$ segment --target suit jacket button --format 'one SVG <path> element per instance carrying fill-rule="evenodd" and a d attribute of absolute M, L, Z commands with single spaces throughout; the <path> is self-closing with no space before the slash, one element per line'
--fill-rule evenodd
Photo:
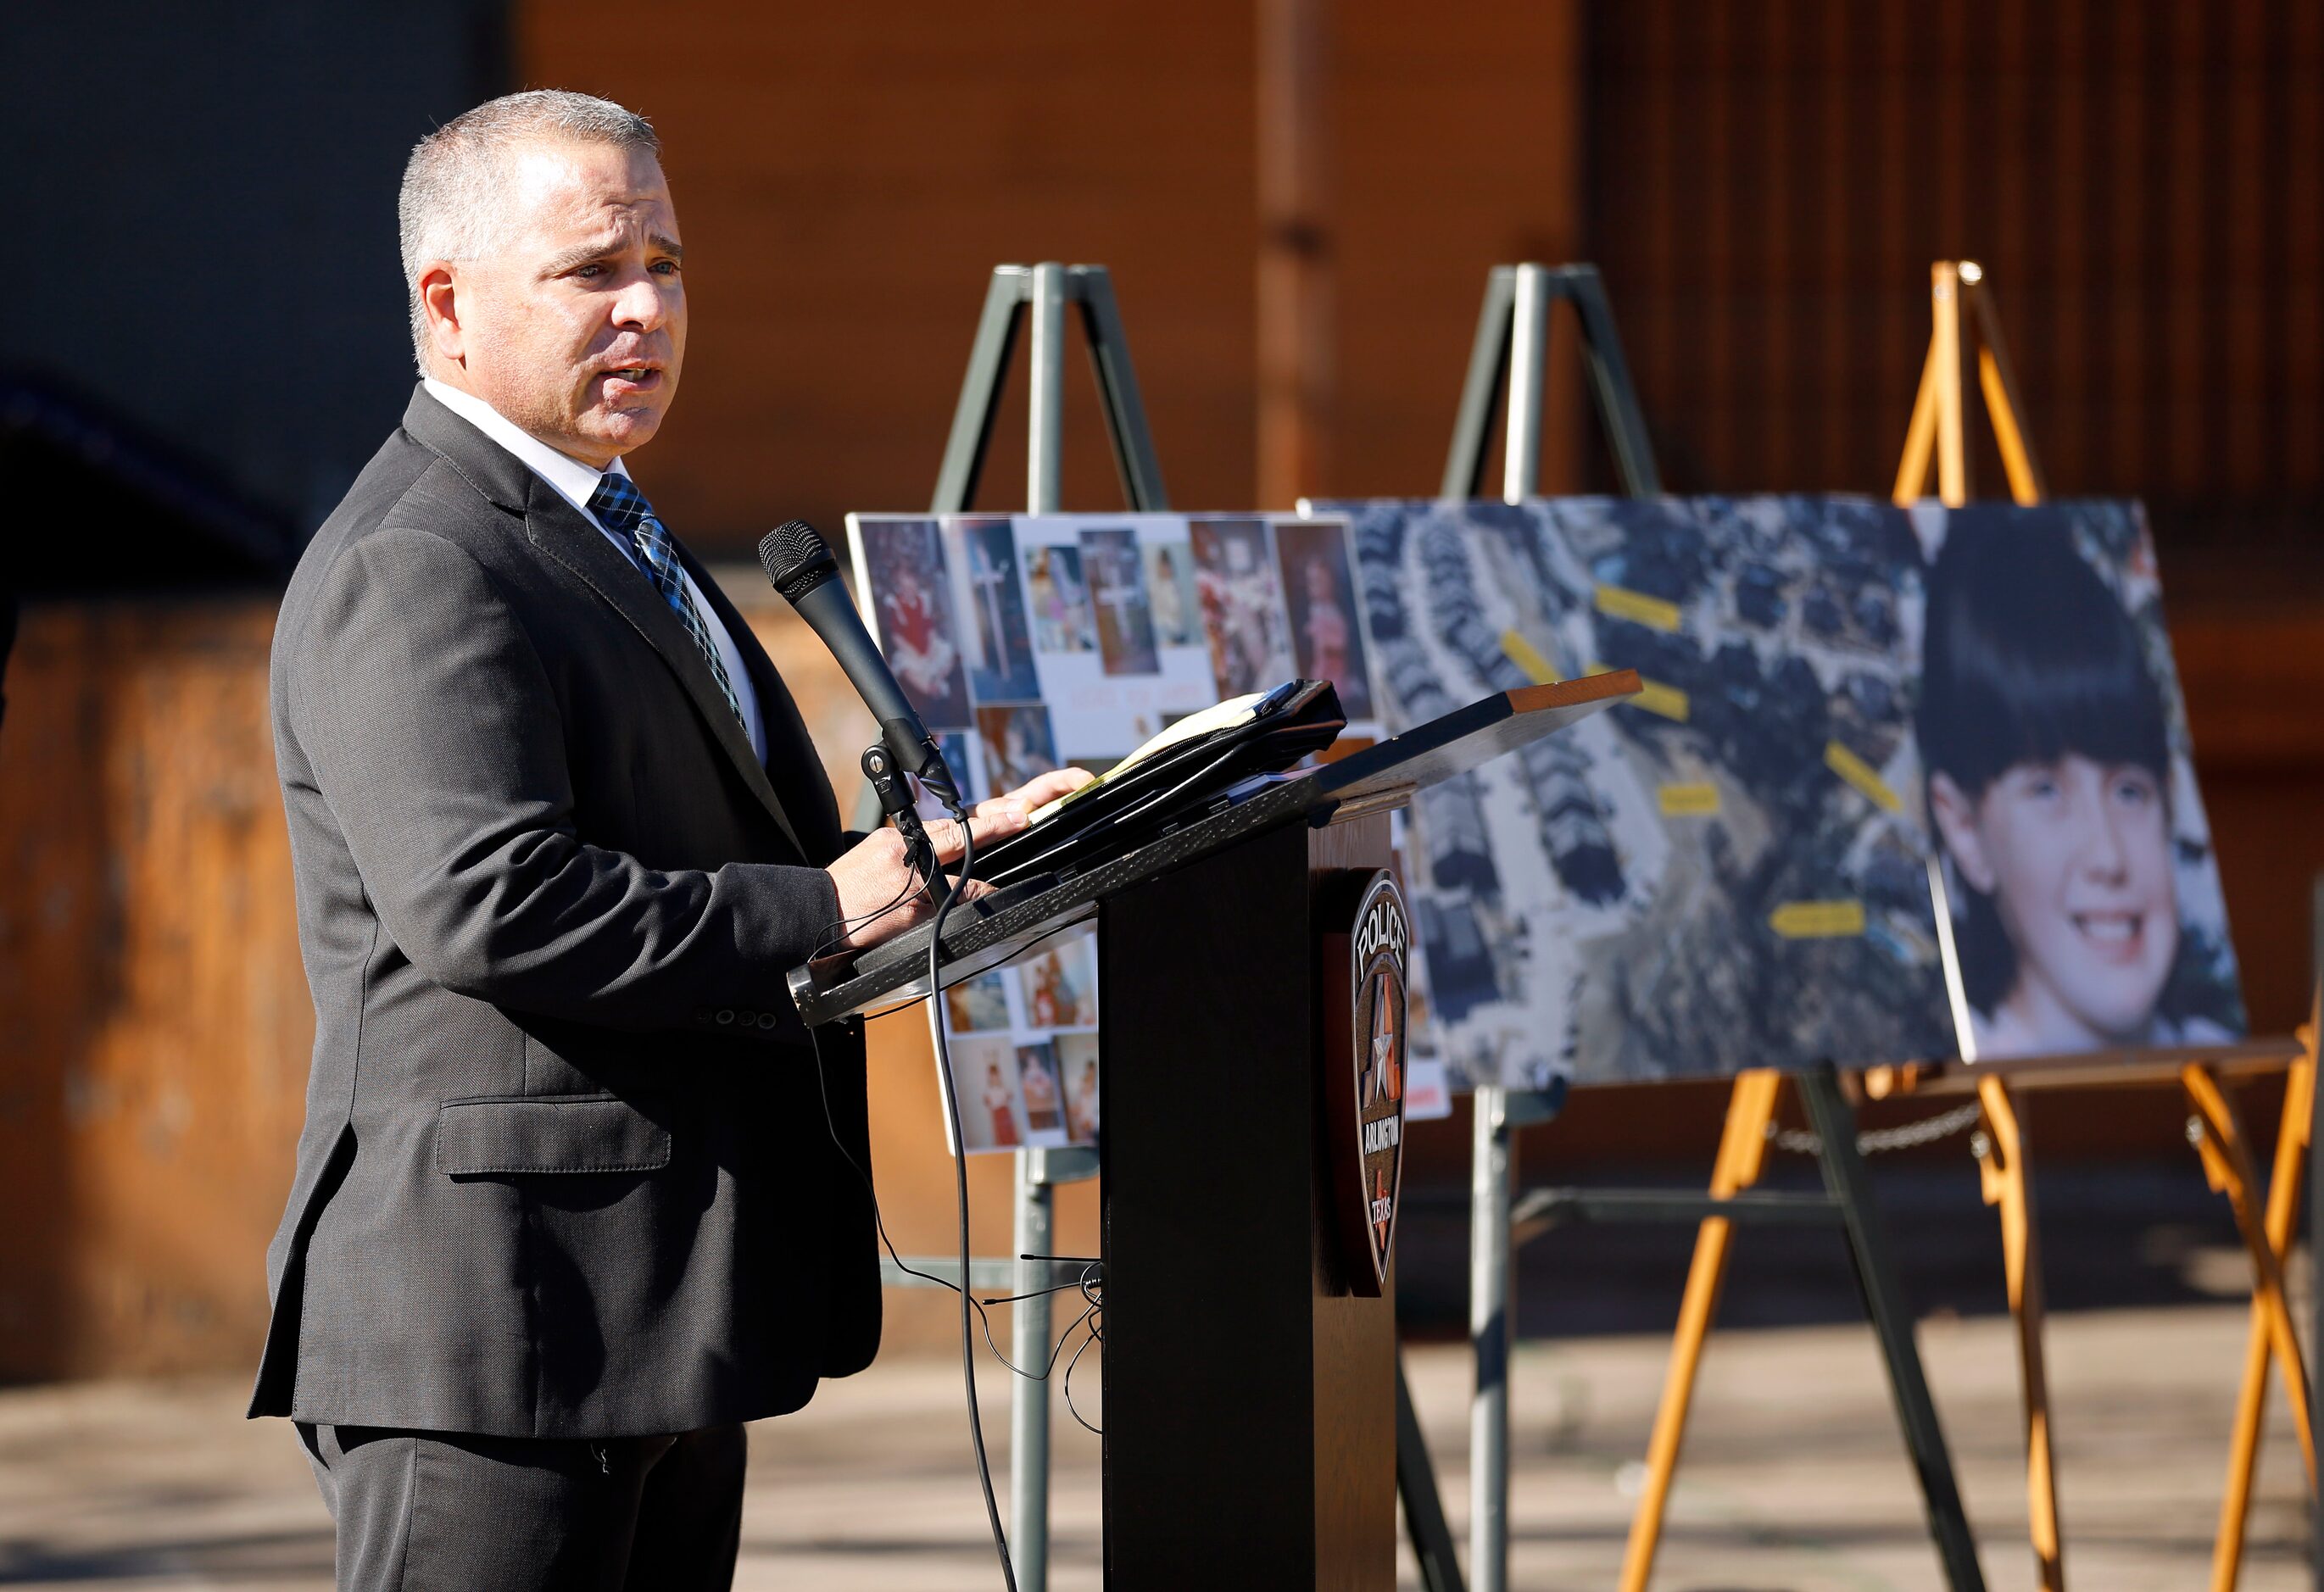
<path fill-rule="evenodd" d="M 779 1019 L 777 1014 L 770 1012 L 763 1012 L 758 1015 L 758 1026 L 763 1029 L 772 1029 L 778 1026 Z"/>
<path fill-rule="evenodd" d="M 712 1008 L 701 1008 L 693 1011 L 693 1020 L 699 1024 L 708 1025 L 715 1021 Z"/>
<path fill-rule="evenodd" d="M 731 1026 L 735 1018 L 735 1013 L 733 1008 L 722 1008 L 716 1013 L 715 1021 L 721 1026 Z"/>

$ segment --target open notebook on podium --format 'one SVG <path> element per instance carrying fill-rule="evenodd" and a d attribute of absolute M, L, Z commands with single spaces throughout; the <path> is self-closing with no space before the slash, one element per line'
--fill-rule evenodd
<path fill-rule="evenodd" d="M 1065 875 L 1102 855 L 1118 854 L 1230 804 L 1243 782 L 1287 769 L 1307 755 L 1330 746 L 1346 724 L 1337 694 L 1328 682 L 1294 679 L 1264 693 L 1249 694 L 1190 715 L 1164 730 L 1089 785 L 1038 810 L 1027 828 L 1001 841 L 976 859 L 975 877 L 1002 888 L 1046 875 Z"/>

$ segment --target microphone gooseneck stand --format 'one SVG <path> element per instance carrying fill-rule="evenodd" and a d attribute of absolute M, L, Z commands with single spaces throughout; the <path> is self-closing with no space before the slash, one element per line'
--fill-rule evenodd
<path fill-rule="evenodd" d="M 941 907 L 950 897 L 951 887 L 936 861 L 934 844 L 919 815 L 894 753 L 884 740 L 873 743 L 863 751 L 860 765 L 878 799 L 882 811 L 905 840 L 908 875 L 926 879 L 931 899 Z M 945 799 L 966 829 L 959 798 L 938 791 L 941 799 Z M 923 776 L 923 783 L 936 792 L 936 783 Z M 935 994 L 932 971 L 931 998 Z"/>

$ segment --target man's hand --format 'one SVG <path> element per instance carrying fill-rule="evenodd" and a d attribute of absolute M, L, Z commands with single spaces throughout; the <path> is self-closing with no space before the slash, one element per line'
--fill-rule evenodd
<path fill-rule="evenodd" d="M 904 837 L 891 826 L 875 832 L 835 861 L 827 870 L 836 888 L 845 934 L 837 942 L 842 948 L 861 950 L 894 936 L 933 915 L 934 907 L 924 882 L 908 870 Z M 1044 774 L 1016 790 L 979 804 L 971 813 L 969 830 L 980 850 L 1026 827 L 1030 812 L 1092 781 L 1092 774 L 1075 767 Z M 964 839 L 959 823 L 946 818 L 927 824 L 940 863 L 954 862 L 962 854 Z M 972 881 L 964 892 L 970 897 L 988 892 L 991 887 Z"/>

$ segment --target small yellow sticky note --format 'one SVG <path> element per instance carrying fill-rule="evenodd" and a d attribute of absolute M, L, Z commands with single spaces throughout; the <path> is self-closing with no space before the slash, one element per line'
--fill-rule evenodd
<path fill-rule="evenodd" d="M 1674 633 L 1681 627 L 1682 612 L 1677 604 L 1641 593 L 1600 583 L 1595 586 L 1595 608 L 1612 617 L 1625 619 L 1658 630 Z"/>
<path fill-rule="evenodd" d="M 1505 655 L 1523 671 L 1535 685 L 1561 683 L 1563 677 L 1547 658 L 1516 629 L 1504 630 L 1500 638 L 1500 646 Z"/>
<path fill-rule="evenodd" d="M 1659 808 L 1665 816 L 1701 816 L 1716 814 L 1720 809 L 1719 788 L 1711 782 L 1665 784 L 1658 788 Z"/>
<path fill-rule="evenodd" d="M 1824 762 L 1831 770 L 1884 811 L 1898 812 L 1903 805 L 1898 796 L 1863 759 L 1840 741 L 1829 741 L 1824 753 Z"/>
<path fill-rule="evenodd" d="M 1769 925 L 1778 935 L 1789 939 L 1861 936 L 1866 930 L 1866 913 L 1861 900 L 1792 901 L 1780 906 L 1769 916 Z"/>

